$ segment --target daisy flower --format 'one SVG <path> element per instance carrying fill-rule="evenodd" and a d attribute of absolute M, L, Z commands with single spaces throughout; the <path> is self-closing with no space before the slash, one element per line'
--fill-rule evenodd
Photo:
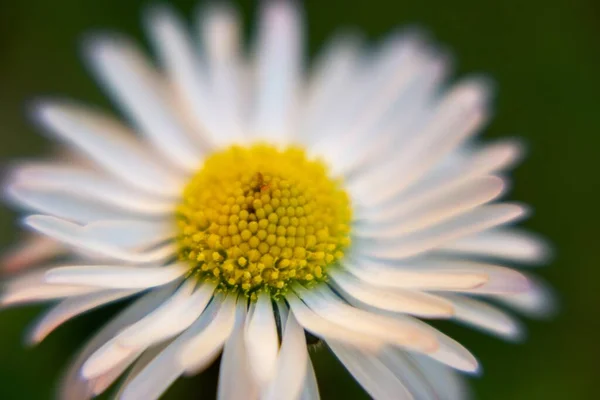
<path fill-rule="evenodd" d="M 23 221 L 37 235 L 10 257 L 13 268 L 32 263 L 53 263 L 6 282 L 2 297 L 3 305 L 58 301 L 32 328 L 28 340 L 37 344 L 64 322 L 105 304 L 132 301 L 82 349 L 61 384 L 59 398 L 84 400 L 104 392 L 125 374 L 116 397 L 124 399 L 158 399 L 179 376 L 199 373 L 222 353 L 218 391 L 219 399 L 312 399 L 320 397 L 306 342 L 323 341 L 373 399 L 454 399 L 468 396 L 458 372 L 477 373 L 479 363 L 466 348 L 422 320 L 452 319 L 508 339 L 518 339 L 523 332 L 515 319 L 496 305 L 501 304 L 532 314 L 548 311 L 545 292 L 537 281 L 499 263 L 537 263 L 547 254 L 541 240 L 507 225 L 526 216 L 524 205 L 496 201 L 508 187 L 505 172 L 521 157 L 521 145 L 512 139 L 483 145 L 472 139 L 489 117 L 489 84 L 479 77 L 465 79 L 447 87 L 443 84 L 449 68 L 448 57 L 415 31 L 398 32 L 373 49 L 365 49 L 357 36 L 339 36 L 330 43 L 309 73 L 303 66 L 303 24 L 300 11 L 290 1 L 264 3 L 251 53 L 246 54 L 241 44 L 239 19 L 232 8 L 215 4 L 203 8 L 193 35 L 170 9 L 153 7 L 147 15 L 147 27 L 159 61 L 155 65 L 129 40 L 118 35 L 94 35 L 85 42 L 86 61 L 129 125 L 95 108 L 57 98 L 38 102 L 34 110 L 35 121 L 67 147 L 69 156 L 17 165 L 9 176 L 7 196 L 31 213 Z"/>

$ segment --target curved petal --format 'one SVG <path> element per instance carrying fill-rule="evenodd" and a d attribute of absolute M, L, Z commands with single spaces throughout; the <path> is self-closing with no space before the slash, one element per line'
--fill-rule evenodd
<path fill-rule="evenodd" d="M 434 352 L 438 346 L 436 339 L 429 330 L 423 329 L 421 325 L 413 324 L 411 320 L 402 320 L 380 315 L 353 307 L 346 304 L 325 289 L 307 291 L 297 288 L 293 289 L 300 294 L 309 307 L 322 317 L 349 330 L 368 335 L 385 343 L 422 352 Z"/>
<path fill-rule="evenodd" d="M 15 246 L 11 248 L 2 255 L 0 259 L 0 264 L 5 271 L 9 273 L 13 273 L 33 266 L 64 254 L 67 250 L 63 245 L 56 241 L 41 235 L 30 235 Z"/>
<path fill-rule="evenodd" d="M 435 390 L 440 400 L 467 400 L 471 398 L 471 392 L 467 380 L 456 371 L 434 360 L 429 359 L 428 357 L 417 354 L 410 354 L 410 358 L 417 367 L 427 379 L 430 384 Z"/>
<path fill-rule="evenodd" d="M 301 400 L 320 400 L 320 395 L 317 381 L 316 376 L 313 365 L 309 357 L 307 360 L 307 370 L 303 389 L 301 394 L 299 398 Z"/>
<path fill-rule="evenodd" d="M 357 381 L 372 398 L 380 400 L 414 399 L 402 381 L 386 366 L 377 357 L 357 349 L 353 349 L 340 343 L 329 341 L 328 344 L 336 356 L 343 364 Z"/>
<path fill-rule="evenodd" d="M 258 398 L 258 388 L 251 371 L 244 336 L 244 329 L 247 316 L 247 304 L 243 301 L 238 301 L 236 308 L 236 319 L 234 329 L 230 337 L 225 344 L 221 361 L 218 385 L 218 400 L 237 400 L 242 398 L 253 399 Z"/>
<path fill-rule="evenodd" d="M 277 361 L 276 368 L 277 372 L 271 383 L 266 390 L 263 398 L 267 400 L 290 399 L 297 399 L 301 394 L 306 377 L 308 356 L 304 331 L 298 323 L 292 312 L 288 316 L 286 325 L 283 334 L 281 347 Z"/>
<path fill-rule="evenodd" d="M 12 279 L 5 283 L 0 298 L 0 305 L 5 306 L 23 303 L 31 303 L 64 298 L 101 291 L 101 287 L 87 285 L 57 284 L 51 284 L 46 281 L 45 274 L 49 269 L 38 271 L 25 274 L 19 277 Z"/>
<path fill-rule="evenodd" d="M 250 310 L 246 323 L 244 337 L 251 369 L 260 388 L 264 390 L 272 379 L 276 372 L 277 358 L 279 342 L 275 318 L 270 296 L 264 292 L 259 294 L 258 299 Z"/>
<path fill-rule="evenodd" d="M 405 313 L 426 318 L 446 318 L 451 317 L 454 313 L 452 303 L 438 296 L 431 295 L 420 291 L 415 290 L 395 289 L 376 287 L 362 282 L 348 274 L 341 273 L 338 271 L 331 271 L 329 274 L 332 279 L 335 286 L 345 299 L 351 303 L 355 301 L 374 307 L 392 312 Z"/>
<path fill-rule="evenodd" d="M 93 389 L 88 381 L 82 378 L 80 371 L 81 367 L 88 357 L 107 341 L 120 331 L 123 327 L 127 326 L 149 312 L 166 299 L 172 292 L 175 288 L 172 284 L 151 292 L 141 297 L 100 330 L 83 348 L 74 358 L 69 368 L 66 372 L 58 389 L 57 397 L 64 400 L 75 399 L 90 399 L 93 394 Z"/>
<path fill-rule="evenodd" d="M 300 324 L 309 332 L 325 340 L 336 340 L 343 343 L 349 344 L 374 351 L 380 348 L 384 344 L 381 340 L 364 333 L 355 331 L 344 327 L 318 315 L 317 312 L 311 309 L 305 304 L 294 293 L 287 293 L 286 299 L 294 315 Z"/>
<path fill-rule="evenodd" d="M 90 379 L 103 375 L 122 362 L 154 345 L 173 337 L 187 329 L 201 314 L 210 300 L 214 289 L 213 285 L 207 284 L 195 291 L 196 282 L 188 280 L 166 301 L 146 316 L 123 330 L 94 353 L 90 357 L 82 367 L 82 375 Z"/>
<path fill-rule="evenodd" d="M 48 336 L 53 331 L 65 322 L 77 316 L 90 311 L 96 308 L 131 296 L 140 291 L 137 290 L 107 290 L 107 291 L 72 297 L 64 300 L 54 307 L 35 323 L 28 335 L 28 342 L 32 344 L 38 344 Z"/>
<path fill-rule="evenodd" d="M 455 308 L 455 313 L 454 318 L 458 321 L 509 340 L 519 340 L 523 338 L 524 333 L 524 329 L 521 325 L 515 318 L 495 307 L 484 302 L 463 296 L 442 294 L 442 296 L 452 302 Z"/>
<path fill-rule="evenodd" d="M 220 340 L 224 342 L 227 338 L 208 328 L 214 325 L 220 328 L 220 323 L 214 324 L 224 303 L 222 297 L 211 302 L 198 320 L 187 330 L 170 344 L 148 363 L 144 367 L 122 390 L 121 400 L 158 399 L 179 376 L 183 374 L 190 365 L 200 357 L 204 359 L 207 355 L 205 351 L 209 351 L 209 356 L 216 356 L 222 347 L 214 341 Z M 191 342 L 195 339 L 204 339 L 207 331 L 214 337 L 208 337 L 207 341 L 201 340 L 200 344 L 204 342 L 210 346 L 204 348 L 202 353 L 190 353 L 185 350 L 195 350 L 199 342 Z M 231 300 L 227 302 L 231 307 L 223 308 L 226 317 L 231 310 L 231 324 L 233 328 L 234 304 Z M 187 361 L 183 359 L 187 354 Z M 193 343 L 193 349 L 189 347 Z"/>

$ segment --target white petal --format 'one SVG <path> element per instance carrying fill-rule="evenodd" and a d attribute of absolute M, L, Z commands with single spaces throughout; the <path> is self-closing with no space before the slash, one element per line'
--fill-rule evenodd
<path fill-rule="evenodd" d="M 120 300 L 135 294 L 138 290 L 109 290 L 66 299 L 54 307 L 48 312 L 37 322 L 28 335 L 28 341 L 32 344 L 36 344 L 42 341 L 53 331 L 65 322 L 77 316 L 94 309 L 112 302 Z"/>
<path fill-rule="evenodd" d="M 464 292 L 474 294 L 522 293 L 528 290 L 530 285 L 526 276 L 516 270 L 491 264 L 464 260 L 429 257 L 423 257 L 406 261 L 405 263 L 389 262 L 361 261 L 360 267 L 355 267 L 350 264 L 346 267 L 349 271 L 363 280 L 378 286 L 391 287 L 402 285 L 406 282 L 396 283 L 392 279 L 407 279 L 409 285 L 411 276 L 417 278 L 421 275 L 428 279 L 428 285 L 419 286 L 422 290 L 435 291 L 445 291 Z M 467 284 L 472 282 L 477 284 Z"/>
<path fill-rule="evenodd" d="M 391 348 L 383 350 L 377 359 L 383 364 L 400 380 L 415 399 L 424 400 L 436 400 L 441 397 L 441 393 L 437 393 L 435 389 L 430 383 L 428 377 L 421 372 L 417 365 L 413 362 L 409 353 L 396 349 Z"/>
<path fill-rule="evenodd" d="M 2 265 L 6 272 L 13 273 L 30 267 L 66 253 L 66 248 L 56 241 L 41 235 L 31 235 L 14 247 L 6 251 L 0 259 L 0 265 Z"/>
<path fill-rule="evenodd" d="M 138 359 L 134 362 L 126 376 L 121 383 L 118 391 L 114 397 L 116 399 L 121 399 L 123 391 L 135 377 L 142 371 L 164 350 L 174 341 L 172 340 L 156 346 L 154 346 L 141 354 Z"/>
<path fill-rule="evenodd" d="M 25 218 L 25 224 L 29 226 L 37 231 L 46 235 L 65 244 L 95 255 L 99 255 L 126 262 L 141 263 L 161 263 L 168 259 L 173 257 L 176 251 L 176 244 L 169 243 L 147 251 L 130 250 L 110 243 L 106 243 L 93 237 L 81 236 L 82 227 L 64 220 L 48 216 L 44 216 L 37 215 Z"/>
<path fill-rule="evenodd" d="M 272 382 L 267 389 L 263 398 L 269 400 L 283 400 L 288 399 L 293 400 L 298 399 L 302 390 L 307 370 L 308 354 L 304 332 L 302 328 L 296 320 L 293 314 L 289 314 L 283 335 L 281 349 L 277 360 L 276 369 L 277 372 Z"/>
<path fill-rule="evenodd" d="M 238 301 L 236 308 L 236 318 L 234 330 L 225 344 L 222 356 L 221 361 L 218 385 L 218 400 L 236 400 L 244 398 L 250 399 L 254 399 L 258 398 L 258 388 L 251 371 L 246 347 L 244 337 L 244 330 L 247 313 L 247 306 L 245 301 Z"/>
<path fill-rule="evenodd" d="M 94 395 L 99 395 L 111 386 L 127 369 L 140 355 L 142 353 L 132 353 L 120 363 L 112 369 L 103 375 L 89 381 L 89 385 Z"/>
<path fill-rule="evenodd" d="M 50 284 L 45 281 L 45 275 L 48 270 L 42 270 L 26 274 L 8 281 L 4 285 L 0 299 L 0 305 L 5 306 L 23 303 L 29 303 L 63 298 L 91 293 L 100 291 L 102 289 L 97 287 L 65 284 Z"/>
<path fill-rule="evenodd" d="M 272 2 L 265 5 L 262 11 L 256 51 L 256 88 L 257 96 L 254 102 L 256 106 L 254 117 L 253 132 L 261 137 L 281 142 L 290 135 L 293 129 L 293 123 L 298 93 L 297 94 L 302 64 L 302 26 L 299 10 L 290 2 Z"/>
<path fill-rule="evenodd" d="M 274 376 L 276 371 L 278 348 L 279 342 L 274 313 L 271 302 L 270 297 L 267 293 L 260 293 L 253 309 L 249 312 L 245 329 L 245 342 L 248 353 L 248 357 L 251 369 L 262 391 L 265 388 Z"/>
<path fill-rule="evenodd" d="M 315 372 L 311 361 L 309 356 L 307 360 L 307 371 L 305 375 L 305 380 L 303 390 L 299 399 L 302 400 L 320 400 L 319 390 Z"/>
<path fill-rule="evenodd" d="M 182 361 L 182 357 L 187 354 L 190 358 L 197 356 L 203 356 L 206 354 L 190 354 L 186 352 L 186 348 L 192 339 L 206 331 L 213 323 L 220 310 L 223 302 L 221 298 L 212 301 L 200 318 L 187 330 L 172 342 L 154 358 L 144 366 L 144 368 L 135 375 L 127 385 L 122 388 L 121 400 L 158 399 L 178 377 L 184 373 L 186 366 Z M 214 351 L 216 356 L 220 350 L 220 346 L 209 350 Z M 216 337 L 220 338 L 217 332 L 212 332 Z"/>
<path fill-rule="evenodd" d="M 510 139 L 495 142 L 481 147 L 458 156 L 456 162 L 446 165 L 441 165 L 418 182 L 416 182 L 400 194 L 399 199 L 417 198 L 427 193 L 436 193 L 437 191 L 448 190 L 454 186 L 475 178 L 497 172 L 509 167 L 516 163 L 522 155 L 523 151 L 522 144 L 515 140 Z"/>
<path fill-rule="evenodd" d="M 474 80 L 459 84 L 445 96 L 438 106 L 432 118 L 419 134 L 413 136 L 401 149 L 385 169 L 378 168 L 376 178 L 368 174 L 360 178 L 369 183 L 368 187 L 372 188 L 372 195 L 363 199 L 365 203 L 371 205 L 380 204 L 392 198 L 403 190 L 424 174 L 436 163 L 469 136 L 474 134 L 484 121 L 487 115 L 486 107 L 487 87 L 481 82 Z M 388 181 L 390 176 L 398 177 L 392 182 Z"/>
<path fill-rule="evenodd" d="M 417 354 L 411 354 L 409 357 L 419 369 L 421 373 L 428 381 L 435 390 L 440 400 L 466 400 L 471 398 L 468 382 L 459 374 L 454 370 L 427 357 Z"/>
<path fill-rule="evenodd" d="M 402 321 L 398 319 L 376 314 L 347 305 L 329 291 L 324 288 L 309 290 L 293 289 L 300 294 L 309 307 L 322 317 L 353 331 L 369 335 L 388 344 L 424 352 L 431 352 L 436 351 L 437 343 L 430 331 L 423 329 L 421 325 L 414 324 L 408 319 Z"/>
<path fill-rule="evenodd" d="M 151 8 L 147 16 L 147 26 L 149 34 L 170 82 L 174 85 L 176 93 L 182 100 L 180 104 L 183 112 L 193 126 L 197 139 L 205 145 L 210 145 L 221 134 L 216 116 L 215 110 L 212 104 L 204 66 L 200 61 L 196 46 L 189 34 L 185 25 L 170 8 L 161 6 Z"/>
<path fill-rule="evenodd" d="M 331 115 L 331 110 L 340 102 L 340 95 L 352 81 L 358 72 L 360 53 L 360 40 L 354 36 L 347 35 L 333 39 L 323 50 L 319 58 L 314 64 L 313 70 L 306 91 L 301 121 L 303 127 L 297 139 L 308 145 L 319 138 L 313 138 L 314 133 L 324 124 L 324 119 Z"/>
<path fill-rule="evenodd" d="M 432 331 L 430 332 L 435 335 L 438 345 L 438 349 L 434 352 L 424 354 L 432 359 L 458 370 L 469 373 L 476 374 L 480 372 L 479 364 L 477 360 L 466 348 L 456 341 L 437 330 L 426 325 L 417 320 L 411 319 L 414 324 L 422 324 L 423 329 L 428 328 Z M 402 317 L 403 320 L 409 317 Z"/>
<path fill-rule="evenodd" d="M 232 295 L 228 295 L 221 306 L 213 321 L 201 332 L 193 337 L 189 342 L 185 344 L 183 351 L 179 354 L 179 361 L 185 368 L 186 375 L 190 375 L 198 373 L 202 371 L 217 357 L 226 341 L 229 337 L 234 327 L 235 321 L 237 298 Z"/>
<path fill-rule="evenodd" d="M 157 290 L 149 293 L 141 297 L 104 327 L 87 343 L 74 359 L 66 374 L 63 378 L 57 394 L 57 398 L 64 399 L 81 399 L 90 398 L 93 393 L 88 381 L 81 379 L 80 370 L 82 365 L 87 359 L 95 351 L 124 327 L 130 324 L 140 318 L 159 304 L 168 296 L 173 292 L 175 286 L 169 285 Z"/>
<path fill-rule="evenodd" d="M 439 60 L 427 54 L 418 36 L 407 44 L 401 43 L 399 52 L 385 67 L 384 71 L 371 77 L 372 82 L 367 92 L 360 92 L 363 98 L 359 108 L 349 115 L 348 124 L 339 135 L 344 141 L 344 146 L 335 146 L 330 150 L 329 155 L 335 174 L 340 174 L 349 170 L 355 162 L 350 155 L 358 154 L 371 144 L 384 125 L 391 119 L 397 124 L 398 133 L 401 128 L 401 121 L 398 115 L 404 107 L 414 113 L 414 106 L 418 106 L 423 101 L 422 90 L 426 94 L 432 89 L 429 79 L 432 73 L 431 64 L 438 67 Z M 438 78 L 441 74 L 434 72 L 434 77 Z M 420 83 L 425 80 L 425 85 Z"/>
<path fill-rule="evenodd" d="M 412 399 L 414 398 L 400 379 L 397 378 L 392 371 L 375 356 L 364 352 L 358 349 L 354 349 L 340 343 L 329 341 L 328 344 L 336 356 L 344 365 L 356 380 L 373 399 L 383 400 Z"/>
<path fill-rule="evenodd" d="M 154 146 L 158 151 L 163 153 L 170 161 L 184 169 L 195 170 L 201 161 L 201 153 L 185 131 L 185 128 L 174 113 L 168 100 L 169 96 L 168 87 L 135 45 L 124 39 L 115 37 L 105 38 L 95 37 L 87 45 L 87 53 L 92 67 L 98 78 L 113 98 L 122 108 L 136 126 Z"/>
<path fill-rule="evenodd" d="M 409 86 L 381 121 L 364 131 L 359 141 L 352 147 L 347 149 L 339 161 L 339 167 L 335 168 L 350 184 L 360 182 L 361 175 L 372 169 L 381 168 L 390 157 L 395 157 L 395 150 L 404 143 L 413 132 L 415 126 L 422 124 L 430 112 L 432 103 L 437 95 L 440 85 L 448 73 L 449 65 L 448 58 L 438 54 L 435 50 L 432 55 L 421 55 L 420 58 L 430 59 L 419 68 L 418 74 L 411 81 Z"/>
<path fill-rule="evenodd" d="M 36 117 L 44 125 L 61 138 L 76 146 L 92 159 L 108 171 L 134 186 L 160 196 L 178 196 L 183 183 L 180 178 L 157 162 L 155 155 L 145 150 L 140 144 L 135 142 L 133 134 L 117 122 L 95 111 L 71 104 L 43 103 L 36 108 Z"/>
<path fill-rule="evenodd" d="M 47 221 L 55 221 L 62 224 L 67 228 L 76 233 L 80 240 L 84 241 L 97 242 L 126 249 L 130 249 L 149 248 L 164 242 L 172 238 L 176 235 L 174 224 L 170 222 L 162 221 L 126 220 L 106 220 L 91 222 L 82 226 L 65 221 L 61 221 L 50 217 L 42 217 Z M 32 217 L 33 221 L 39 221 L 39 218 Z"/>
<path fill-rule="evenodd" d="M 430 258 L 423 258 L 419 261 L 413 261 L 413 265 L 424 270 L 431 268 L 435 270 L 450 271 L 460 271 L 485 274 L 488 278 L 486 283 L 477 287 L 463 291 L 475 294 L 517 293 L 523 293 L 529 290 L 530 286 L 530 282 L 526 276 L 520 272 L 513 269 L 487 263 L 459 260 L 449 260 L 432 257 Z"/>
<path fill-rule="evenodd" d="M 459 291 L 473 289 L 477 288 L 485 284 L 489 279 L 485 273 L 473 271 L 436 269 L 432 268 L 427 270 L 417 267 L 413 269 L 405 268 L 387 268 L 373 261 L 363 260 L 356 266 L 346 262 L 343 267 L 349 272 L 363 281 L 373 285 L 391 288 L 401 288 L 444 291 Z"/>
<path fill-rule="evenodd" d="M 243 139 L 242 122 L 242 108 L 243 102 L 242 71 L 240 28 L 239 17 L 233 8 L 223 4 L 209 4 L 201 13 L 201 29 L 200 36 L 203 41 L 206 58 L 211 94 L 211 101 L 214 105 L 214 112 L 218 115 L 215 119 L 219 124 L 220 135 L 213 137 L 218 144 L 225 145 Z"/>
<path fill-rule="evenodd" d="M 344 298 L 352 304 L 355 301 L 384 310 L 394 312 L 405 313 L 421 317 L 430 318 L 446 318 L 452 316 L 454 311 L 452 303 L 442 298 L 419 291 L 394 288 L 382 288 L 363 283 L 351 275 L 331 270 L 330 275 L 338 292 L 342 292 Z"/>
<path fill-rule="evenodd" d="M 538 318 L 547 318 L 554 315 L 558 307 L 556 297 L 550 287 L 538 279 L 530 276 L 527 279 L 529 285 L 528 290 L 517 293 L 498 293 L 491 296 L 492 298 L 513 309 L 529 317 Z"/>
<path fill-rule="evenodd" d="M 48 163 L 30 163 L 19 166 L 12 172 L 13 177 L 11 185 L 27 189 L 30 191 L 43 193 L 47 192 L 64 194 L 66 196 L 86 199 L 117 208 L 117 209 L 147 215 L 163 215 L 173 212 L 175 205 L 174 201 L 156 197 L 93 171 Z"/>
<path fill-rule="evenodd" d="M 127 214 L 106 205 L 86 199 L 69 196 L 56 192 L 45 192 L 21 186 L 9 186 L 6 190 L 9 198 L 17 205 L 37 213 L 41 213 L 59 218 L 77 222 L 83 224 L 101 220 L 125 218 Z"/>
<path fill-rule="evenodd" d="M 82 375 L 88 378 L 94 378 L 106 373 L 118 364 L 132 355 L 139 353 L 152 345 L 156 344 L 175 336 L 190 326 L 200 315 L 210 300 L 215 286 L 207 285 L 192 294 L 196 283 L 192 280 L 188 280 L 166 301 L 146 316 L 122 331 L 93 354 L 82 367 Z"/>
<path fill-rule="evenodd" d="M 309 308 L 293 293 L 286 294 L 286 299 L 294 315 L 300 324 L 308 331 L 318 337 L 329 340 L 334 340 L 375 351 L 383 345 L 382 341 L 369 335 L 349 329 L 320 316 L 316 311 Z"/>
<path fill-rule="evenodd" d="M 462 185 L 458 185 L 449 190 L 445 190 L 434 193 L 428 193 L 423 196 L 408 199 L 403 202 L 393 204 L 383 209 L 372 217 L 366 218 L 364 224 L 357 226 L 357 233 L 373 237 L 385 237 L 396 236 L 424 229 L 462 214 L 478 206 L 494 199 L 501 194 L 505 186 L 501 178 L 489 176 L 491 177 L 483 177 L 469 181 Z"/>
<path fill-rule="evenodd" d="M 548 245 L 541 239 L 532 234 L 510 229 L 502 229 L 489 232 L 482 232 L 475 235 L 468 236 L 449 243 L 444 244 L 437 249 L 442 252 L 456 253 L 464 255 L 482 256 L 483 257 L 503 259 L 516 262 L 536 264 L 547 260 L 551 252 Z"/>
<path fill-rule="evenodd" d="M 166 284 L 175 280 L 187 273 L 189 269 L 186 265 L 178 264 L 168 266 L 160 267 L 100 266 L 73 266 L 52 268 L 45 273 L 45 281 L 52 284 L 85 285 L 97 287 L 116 289 L 126 289 L 149 288 Z"/>
<path fill-rule="evenodd" d="M 510 222 L 522 217 L 526 211 L 524 207 L 516 204 L 493 204 L 479 207 L 449 221 L 441 223 L 417 232 L 400 237 L 393 236 L 376 242 L 368 248 L 364 247 L 364 254 L 379 259 L 401 259 L 416 255 L 435 248 L 445 243 Z M 360 242 L 358 246 L 364 245 Z"/>
<path fill-rule="evenodd" d="M 498 335 L 503 338 L 511 340 L 517 340 L 521 339 L 524 332 L 522 327 L 517 320 L 499 309 L 484 302 L 457 295 L 445 295 L 443 296 L 453 303 L 455 308 L 455 314 L 454 318 L 459 321 L 491 333 Z"/>
<path fill-rule="evenodd" d="M 205 282 L 193 292 L 168 302 L 154 312 L 122 332 L 117 339 L 118 343 L 125 347 L 134 347 L 147 346 L 174 336 L 188 328 L 201 314 L 211 299 L 215 289 L 214 285 L 208 282 Z"/>

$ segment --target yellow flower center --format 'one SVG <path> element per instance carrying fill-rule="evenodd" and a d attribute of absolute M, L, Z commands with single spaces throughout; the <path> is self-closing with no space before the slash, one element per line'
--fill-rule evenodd
<path fill-rule="evenodd" d="M 281 295 L 293 281 L 308 286 L 327 279 L 327 271 L 341 259 L 350 243 L 350 225 L 352 213 L 349 197 L 342 187 L 341 181 L 330 179 L 326 166 L 320 161 L 310 160 L 302 149 L 293 147 L 282 150 L 266 145 L 254 145 L 249 147 L 234 146 L 211 155 L 185 188 L 182 202 L 177 211 L 179 257 L 191 265 L 190 273 L 202 279 L 217 281 L 221 289 L 240 292 L 252 297 L 258 290 L 265 289 L 273 296 Z"/>

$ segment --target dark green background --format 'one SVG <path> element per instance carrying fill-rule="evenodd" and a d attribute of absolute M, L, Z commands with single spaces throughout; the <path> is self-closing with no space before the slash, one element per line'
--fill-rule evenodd
<path fill-rule="evenodd" d="M 547 236 L 556 246 L 556 256 L 549 267 L 537 270 L 555 287 L 561 301 L 561 313 L 554 321 L 528 321 L 529 338 L 523 345 L 510 344 L 464 329 L 451 326 L 447 331 L 468 346 L 484 364 L 484 376 L 472 380 L 475 393 L 482 399 L 596 399 L 600 354 L 600 325 L 598 321 L 600 279 L 598 217 L 600 121 L 600 2 L 592 0 L 500 1 L 463 0 L 445 1 L 321 0 L 306 3 L 310 29 L 309 50 L 313 56 L 323 41 L 342 25 L 358 27 L 374 40 L 402 24 L 417 24 L 429 29 L 437 40 L 454 51 L 458 74 L 486 72 L 498 82 L 496 117 L 485 134 L 486 138 L 515 135 L 525 138 L 530 150 L 527 160 L 516 172 L 512 198 L 531 204 L 536 212 L 524 225 Z M 0 154 L 3 161 L 12 158 L 42 154 L 49 146 L 26 121 L 26 102 L 37 95 L 60 94 L 103 105 L 108 105 L 79 62 L 77 53 L 80 34 L 98 28 L 121 30 L 141 39 L 139 11 L 144 1 L 2 0 L 0 4 Z M 21 342 L 22 332 L 41 308 L 31 307 L 0 312 L 0 399 L 51 399 L 54 382 L 76 348 L 114 309 L 82 317 L 61 328 L 36 349 L 24 349 Z M 323 351 L 313 354 L 323 398 L 367 398 L 333 357 Z M 179 381 L 169 392 L 168 398 L 197 398 L 201 393 L 213 398 L 217 367 L 199 377 Z M 18 223 L 11 211 L 0 210 L 0 238 L 2 247 L 14 241 Z M 193 1 L 176 1 L 178 9 L 187 13 L 195 9 Z M 251 20 L 252 2 L 242 3 L 247 22 Z"/>

